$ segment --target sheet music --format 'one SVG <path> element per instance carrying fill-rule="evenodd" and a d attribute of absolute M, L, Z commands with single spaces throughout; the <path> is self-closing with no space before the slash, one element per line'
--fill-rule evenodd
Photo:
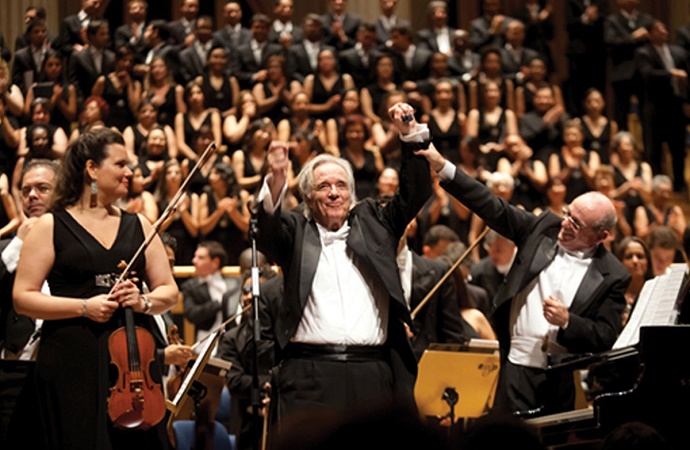
<path fill-rule="evenodd" d="M 688 268 L 687 264 L 681 263 L 671 265 L 670 269 L 664 274 L 647 281 L 642 290 L 628 322 L 614 345 L 613 350 L 629 346 L 636 345 L 639 341 L 639 331 L 641 326 L 660 325 L 674 325 L 677 313 L 675 306 L 677 296 Z"/>
<path fill-rule="evenodd" d="M 210 338 L 204 341 L 198 356 L 193 365 L 184 379 L 172 403 L 177 407 L 182 399 L 186 394 L 190 384 L 199 370 L 200 366 L 207 361 L 210 348 L 215 345 L 218 339 Z"/>

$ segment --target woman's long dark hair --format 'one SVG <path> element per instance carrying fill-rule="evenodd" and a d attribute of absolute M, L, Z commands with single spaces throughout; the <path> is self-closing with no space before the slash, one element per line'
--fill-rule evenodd
<path fill-rule="evenodd" d="M 104 127 L 90 130 L 81 134 L 74 142 L 70 144 L 64 156 L 59 168 L 56 186 L 50 210 L 54 211 L 66 208 L 75 204 L 81 199 L 86 185 L 92 181 L 86 178 L 85 172 L 87 160 L 91 160 L 100 165 L 108 155 L 108 146 L 115 144 L 125 145 L 121 133 Z"/>

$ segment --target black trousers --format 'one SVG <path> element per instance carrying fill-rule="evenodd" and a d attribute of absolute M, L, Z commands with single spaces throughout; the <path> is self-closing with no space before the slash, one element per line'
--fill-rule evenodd
<path fill-rule="evenodd" d="M 548 372 L 543 369 L 522 366 L 506 361 L 502 366 L 493 411 L 503 413 L 520 413 L 528 416 L 550 414 L 572 410 L 574 408 L 575 390 L 572 372 Z"/>
<path fill-rule="evenodd" d="M 273 377 L 274 397 L 276 401 L 274 416 L 280 426 L 285 420 L 300 414 L 322 411 L 326 414 L 354 413 L 385 406 L 394 402 L 392 369 L 385 357 L 346 357 L 340 358 L 336 355 L 305 354 L 301 353 L 293 354 L 286 357 L 272 372 Z"/>
<path fill-rule="evenodd" d="M 34 380 L 34 374 L 35 362 L 25 361 L 16 361 L 0 360 L 0 449 L 17 449 L 24 448 L 39 449 L 44 448 L 43 435 Z"/>

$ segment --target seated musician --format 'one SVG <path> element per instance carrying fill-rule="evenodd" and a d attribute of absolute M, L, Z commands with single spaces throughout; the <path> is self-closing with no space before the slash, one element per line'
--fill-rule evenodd
<path fill-rule="evenodd" d="M 610 200 L 598 192 L 588 192 L 574 199 L 563 211 L 563 218 L 549 211 L 538 216 L 515 207 L 493 194 L 481 183 L 469 177 L 443 158 L 433 147 L 415 152 L 425 156 L 442 181 L 441 186 L 481 217 L 487 225 L 515 243 L 518 249 L 513 265 L 493 300 L 493 319 L 501 350 L 501 367 L 494 409 L 498 411 L 552 413 L 573 409 L 575 392 L 571 373 L 547 371 L 550 356 L 559 357 L 569 353 L 601 352 L 611 348 L 621 328 L 621 313 L 625 305 L 624 294 L 630 279 L 629 271 L 602 245 L 616 225 L 616 211 Z"/>

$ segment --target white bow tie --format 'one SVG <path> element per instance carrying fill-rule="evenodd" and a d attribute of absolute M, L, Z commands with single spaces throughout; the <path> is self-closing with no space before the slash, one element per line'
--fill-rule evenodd
<path fill-rule="evenodd" d="M 350 225 L 345 225 L 338 230 L 334 231 L 322 230 L 321 236 L 322 242 L 324 246 L 328 246 L 337 241 L 346 241 L 349 234 Z"/>

